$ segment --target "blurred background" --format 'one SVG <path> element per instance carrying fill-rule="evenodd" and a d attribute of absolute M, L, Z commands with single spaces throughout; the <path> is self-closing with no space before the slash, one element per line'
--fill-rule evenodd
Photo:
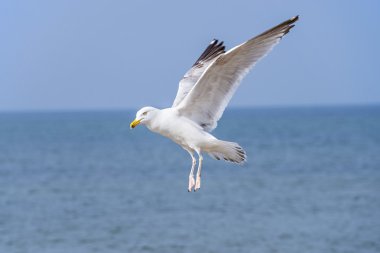
<path fill-rule="evenodd" d="M 380 252 L 380 81 L 378 67 L 380 36 L 378 32 L 380 3 L 376 1 L 348 2 L 262 1 L 193 1 L 188 3 L 141 1 L 133 3 L 122 1 L 15 1 L 0 2 L 0 197 L 0 252 L 280 252 Z M 240 143 L 248 153 L 248 163 L 241 167 L 205 158 L 201 190 L 196 193 L 187 193 L 187 182 L 191 161 L 187 153 L 172 142 L 141 127 L 131 131 L 129 124 L 138 108 L 146 105 L 169 107 L 176 95 L 178 82 L 214 37 L 224 41 L 229 49 L 295 15 L 301 15 L 296 26 L 267 57 L 260 62 L 243 81 L 214 133 L 219 138 Z"/>

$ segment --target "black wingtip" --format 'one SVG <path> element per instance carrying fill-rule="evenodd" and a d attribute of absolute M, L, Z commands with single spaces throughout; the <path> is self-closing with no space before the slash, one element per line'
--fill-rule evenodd
<path fill-rule="evenodd" d="M 284 34 L 281 37 L 286 34 L 290 31 L 290 29 L 294 27 L 294 23 L 299 19 L 299 15 L 297 15 L 287 20 L 272 28 L 266 31 L 258 36 L 256 37 L 262 36 L 266 34 L 270 34 L 275 31 L 278 31 L 279 29 L 283 29 Z"/>
<path fill-rule="evenodd" d="M 293 17 L 290 19 L 290 21 L 295 22 L 299 19 L 299 15 L 297 15 Z"/>
<path fill-rule="evenodd" d="M 294 27 L 294 23 L 299 20 L 299 15 L 297 15 L 293 17 L 282 23 L 283 25 L 287 25 L 291 28 Z"/>
<path fill-rule="evenodd" d="M 299 15 L 297 15 L 291 18 L 287 21 L 283 22 L 286 24 L 287 22 L 288 27 L 285 31 L 284 35 L 288 33 L 295 25 L 294 23 L 297 21 L 298 21 L 299 17 Z"/>
<path fill-rule="evenodd" d="M 218 56 L 223 53 L 225 53 L 225 46 L 223 45 L 223 41 L 218 42 L 220 41 L 217 39 L 213 39 L 210 43 L 208 47 L 206 48 L 202 54 L 193 65 L 194 66 L 203 64 L 200 62 L 204 61 L 208 61 Z"/>

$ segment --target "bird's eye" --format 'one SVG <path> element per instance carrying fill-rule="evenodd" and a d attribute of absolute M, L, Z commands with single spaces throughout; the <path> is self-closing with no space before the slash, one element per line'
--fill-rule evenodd
<path fill-rule="evenodd" d="M 147 111 L 142 114 L 142 115 L 146 116 L 147 115 Z"/>

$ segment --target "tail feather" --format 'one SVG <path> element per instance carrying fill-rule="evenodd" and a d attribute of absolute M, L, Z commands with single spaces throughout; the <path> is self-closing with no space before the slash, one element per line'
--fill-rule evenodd
<path fill-rule="evenodd" d="M 240 145 L 236 143 L 232 142 L 225 141 L 219 140 L 215 140 L 212 146 L 212 147 L 208 153 L 211 157 L 217 160 L 223 160 L 231 162 L 240 164 L 246 162 L 247 158 L 246 153 Z"/>

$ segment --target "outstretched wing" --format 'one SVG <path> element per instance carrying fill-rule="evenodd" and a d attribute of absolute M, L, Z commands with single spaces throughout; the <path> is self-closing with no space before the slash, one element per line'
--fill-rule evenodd
<path fill-rule="evenodd" d="M 206 131 L 211 131 L 217 126 L 217 122 L 221 117 L 226 107 L 242 79 L 255 64 L 269 52 L 294 25 L 298 19 L 298 15 L 251 39 L 221 55 L 214 61 L 207 68 L 188 94 L 177 107 L 181 115 L 189 118 L 198 124 Z"/>
<path fill-rule="evenodd" d="M 218 44 L 218 40 L 214 39 L 204 51 L 201 55 L 193 65 L 191 69 L 187 72 L 181 80 L 179 86 L 176 97 L 173 103 L 172 107 L 176 106 L 184 99 L 206 69 L 209 65 L 215 61 L 221 54 L 225 53 L 224 49 L 223 40 Z"/>

